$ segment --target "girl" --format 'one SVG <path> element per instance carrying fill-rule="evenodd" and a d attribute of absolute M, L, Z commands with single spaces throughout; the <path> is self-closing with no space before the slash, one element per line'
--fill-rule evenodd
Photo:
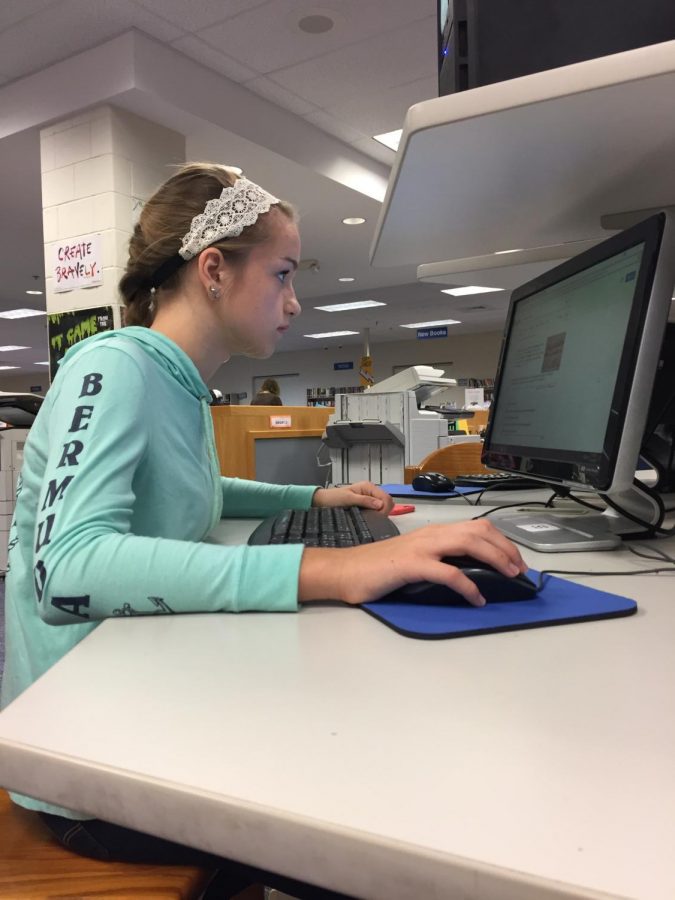
<path fill-rule="evenodd" d="M 299 604 L 329 598 L 357 604 L 374 599 L 405 583 L 424 580 L 449 584 L 475 604 L 483 602 L 474 585 L 458 570 L 441 562 L 445 555 L 472 555 L 513 576 L 526 568 L 517 549 L 486 521 L 429 528 L 375 544 L 343 549 L 306 549 L 301 546 L 227 547 L 202 542 L 220 517 L 266 517 L 286 508 L 362 505 L 389 514 L 393 500 L 369 482 L 334 489 L 272 485 L 221 477 L 214 446 L 207 382 L 232 354 L 268 358 L 301 310 L 292 283 L 300 258 L 300 239 L 293 209 L 258 186 L 217 164 L 190 164 L 169 179 L 146 204 L 130 241 L 128 265 L 120 283 L 128 327 L 89 338 L 68 351 L 28 438 L 11 537 L 6 609 L 7 654 L 2 700 L 6 706 L 107 616 L 298 609 Z M 28 797 L 14 795 L 15 802 L 41 813 L 50 827 L 70 848 L 87 855 L 122 860 L 218 865 L 222 870 L 221 897 L 255 881 L 289 887 L 290 882 L 265 874 Z M 309 887 L 291 885 L 289 892 L 310 897 Z"/>

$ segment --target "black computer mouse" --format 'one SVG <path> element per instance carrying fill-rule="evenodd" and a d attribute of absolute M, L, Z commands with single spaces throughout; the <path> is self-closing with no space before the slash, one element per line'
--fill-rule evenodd
<path fill-rule="evenodd" d="M 415 476 L 412 481 L 412 486 L 414 490 L 434 493 L 451 492 L 454 490 L 454 483 L 452 479 L 440 473 L 432 472 L 424 472 Z"/>
<path fill-rule="evenodd" d="M 469 557 L 445 557 L 443 561 L 460 569 L 472 581 L 478 586 L 481 593 L 488 603 L 526 600 L 533 599 L 537 593 L 537 586 L 528 576 L 521 574 L 512 577 L 506 576 L 482 561 Z M 447 586 L 428 582 L 415 582 L 398 589 L 380 600 L 432 605 L 469 605 L 467 600 L 460 594 Z"/>

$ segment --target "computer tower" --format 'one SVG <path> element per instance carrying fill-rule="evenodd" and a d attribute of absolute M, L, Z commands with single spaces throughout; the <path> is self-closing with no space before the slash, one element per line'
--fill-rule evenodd
<path fill-rule="evenodd" d="M 453 0 L 449 5 L 439 0 L 439 95 L 445 95 L 647 45 L 675 39 L 675 0 L 511 0 Z"/>

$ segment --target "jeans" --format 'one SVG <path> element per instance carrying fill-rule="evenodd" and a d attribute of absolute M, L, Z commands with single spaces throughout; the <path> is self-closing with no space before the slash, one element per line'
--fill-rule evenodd
<path fill-rule="evenodd" d="M 218 874 L 207 890 L 204 899 L 232 897 L 252 884 L 263 884 L 303 900 L 351 900 L 346 896 L 243 864 L 179 844 L 97 819 L 80 821 L 45 813 L 37 814 L 62 846 L 78 855 L 110 862 L 125 862 L 155 865 L 186 865 L 218 870 Z"/>

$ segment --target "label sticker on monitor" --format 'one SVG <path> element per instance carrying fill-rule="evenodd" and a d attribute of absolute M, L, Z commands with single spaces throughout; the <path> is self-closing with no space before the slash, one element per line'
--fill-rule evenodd
<path fill-rule="evenodd" d="M 532 532 L 555 531 L 562 530 L 559 526 L 547 523 L 532 523 L 534 524 L 522 525 L 517 525 L 518 528 L 522 530 Z"/>

